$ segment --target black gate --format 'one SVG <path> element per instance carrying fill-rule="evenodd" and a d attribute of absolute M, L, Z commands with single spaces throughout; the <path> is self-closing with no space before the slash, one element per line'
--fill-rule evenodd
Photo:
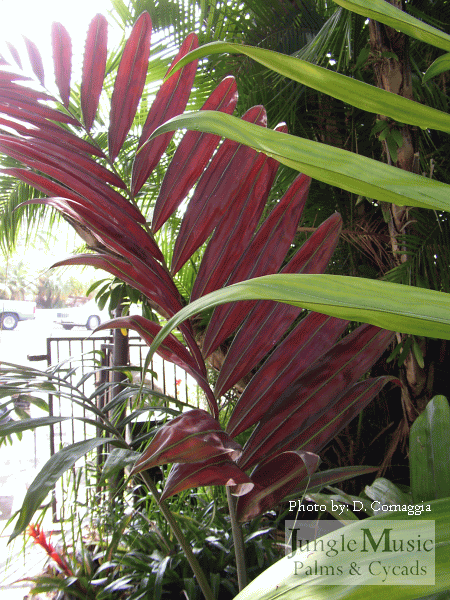
<path fill-rule="evenodd" d="M 42 437 L 36 447 L 41 463 L 43 451 L 49 458 L 63 447 L 98 436 L 99 431 L 94 422 L 90 424 L 80 420 L 76 417 L 92 418 L 92 413 L 88 411 L 70 395 L 70 385 L 73 390 L 79 389 L 86 397 L 94 394 L 96 406 L 101 409 L 111 398 L 111 371 L 113 351 L 113 336 L 97 336 L 83 337 L 53 337 L 47 339 L 47 354 L 27 357 L 33 361 L 46 361 L 47 365 L 64 381 L 61 386 L 65 393 L 49 394 L 49 415 L 73 417 L 71 419 L 52 425 L 46 435 L 46 442 Z M 59 522 L 65 518 L 65 508 L 62 497 L 72 505 L 71 500 L 77 500 L 77 505 L 89 503 L 89 494 L 99 492 L 98 484 L 98 474 L 102 461 L 100 448 L 97 452 L 87 456 L 58 483 L 53 494 L 52 506 L 53 522 Z M 195 406 L 202 406 L 202 395 L 194 381 L 181 369 L 156 356 L 149 366 L 145 379 L 145 386 Z M 139 383 L 139 369 L 144 365 L 149 347 L 137 337 L 129 337 L 129 364 L 135 383 Z M 102 394 L 95 395 L 96 389 L 103 389 Z"/>

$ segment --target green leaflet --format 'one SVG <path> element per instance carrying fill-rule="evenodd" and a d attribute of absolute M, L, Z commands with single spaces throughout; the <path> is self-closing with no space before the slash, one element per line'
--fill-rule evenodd
<path fill-rule="evenodd" d="M 320 275 L 275 274 L 244 281 L 211 293 L 191 303 L 171 318 L 156 337 L 150 348 L 149 357 L 172 330 L 186 319 L 202 311 L 224 303 L 245 300 L 273 300 L 299 306 L 311 310 L 340 318 L 369 323 L 389 330 L 435 338 L 450 339 L 450 294 L 376 280 L 332 275 Z"/>
<path fill-rule="evenodd" d="M 200 112 L 177 116 L 155 130 L 149 140 L 163 133 L 180 128 L 184 128 L 214 133 L 246 145 L 272 156 L 282 163 L 316 179 L 347 190 L 356 194 L 381 201 L 391 202 L 401 206 L 406 205 L 450 211 L 450 187 L 447 185 L 341 149 L 261 127 L 223 113 L 205 110 Z"/>
<path fill-rule="evenodd" d="M 68 419 L 70 417 L 42 417 L 40 418 L 26 419 L 18 421 L 11 421 L 4 424 L 0 425 L 0 436 L 5 436 L 21 432 L 28 430 L 32 430 L 39 427 L 54 424 Z"/>
<path fill-rule="evenodd" d="M 426 407 L 424 412 L 413 423 L 410 434 L 410 467 L 411 489 L 415 503 L 450 496 L 450 481 L 449 477 L 450 459 L 450 445 L 448 432 L 450 428 L 450 408 L 447 399 L 443 396 L 435 396 Z"/>
<path fill-rule="evenodd" d="M 450 36 L 398 9 L 384 0 L 334 0 L 335 3 L 351 11 L 383 23 L 410 36 L 444 50 L 450 51 Z"/>
<path fill-rule="evenodd" d="M 99 483 L 99 485 L 104 484 L 107 479 L 125 467 L 132 466 L 140 456 L 140 453 L 126 448 L 113 448 L 109 454 L 104 465 Z"/>
<path fill-rule="evenodd" d="M 44 500 L 55 484 L 58 479 L 69 469 L 75 464 L 77 460 L 100 445 L 115 441 L 111 438 L 94 438 L 67 446 L 52 456 L 45 464 L 31 484 L 25 496 L 13 533 L 11 535 L 9 542 L 22 533 L 29 524 L 35 512 Z"/>
<path fill-rule="evenodd" d="M 428 80 L 445 71 L 450 70 L 450 53 L 441 56 L 436 59 L 430 66 L 423 77 L 423 83 L 427 82 Z"/>
<path fill-rule="evenodd" d="M 211 42 L 191 52 L 178 62 L 173 72 L 193 60 L 213 54 L 222 53 L 244 54 L 264 66 L 282 75 L 320 92 L 331 96 L 351 105 L 371 113 L 387 116 L 399 122 L 417 126 L 424 129 L 429 128 L 446 132 L 450 132 L 450 115 L 436 109 L 421 104 L 387 91 L 300 59 L 268 50 L 245 45 L 222 42 Z"/>

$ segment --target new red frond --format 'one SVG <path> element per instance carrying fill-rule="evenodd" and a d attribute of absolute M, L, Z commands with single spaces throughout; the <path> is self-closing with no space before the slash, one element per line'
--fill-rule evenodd
<path fill-rule="evenodd" d="M 10 53 L 13 58 L 13 59 L 19 67 L 21 69 L 23 68 L 19 53 L 13 44 L 7 41 L 6 40 L 6 44 Z M 5 64 L 9 64 L 7 63 L 5 62 Z"/>
<path fill-rule="evenodd" d="M 117 74 L 111 101 L 110 122 L 108 136 L 110 158 L 112 161 L 117 157 L 133 121 L 145 84 L 147 73 L 150 48 L 150 41 L 152 24 L 148 12 L 143 12 L 136 22 L 126 43 Z"/>
<path fill-rule="evenodd" d="M 107 22 L 105 17 L 98 13 L 92 20 L 89 27 L 86 40 L 81 85 L 81 105 L 85 127 L 89 131 L 92 127 L 97 110 L 102 89 L 105 72 L 107 56 Z"/>
<path fill-rule="evenodd" d="M 324 415 L 333 410 L 333 406 L 338 400 L 373 364 L 391 342 L 395 334 L 370 325 L 362 325 L 334 346 L 317 360 L 295 381 L 284 390 L 271 405 L 246 444 L 240 463 L 241 467 L 246 469 L 256 464 L 265 457 L 282 450 L 292 449 L 292 445 L 286 449 L 285 441 L 295 435 L 294 448 L 303 447 L 300 435 Z"/>
<path fill-rule="evenodd" d="M 245 375 L 250 372 L 281 339 L 291 325 L 301 312 L 302 308 L 270 301 L 260 301 L 255 306 L 236 335 L 230 347 L 218 378 L 215 390 L 217 398 L 223 394 Z M 342 222 L 340 215 L 336 213 L 324 222 L 302 246 L 281 272 L 286 273 L 323 273 L 333 253 L 339 238 Z"/>
<path fill-rule="evenodd" d="M 157 232 L 183 200 L 202 173 L 209 161 L 220 140 L 219 136 L 189 130 L 184 136 L 175 153 L 166 172 L 155 206 L 153 217 L 153 230 Z M 203 106 L 201 110 L 218 110 L 230 114 L 234 111 L 238 96 L 236 82 L 231 76 L 224 79 L 214 91 Z"/>
<path fill-rule="evenodd" d="M 301 452 L 289 451 L 278 455 L 259 465 L 251 475 L 251 479 L 256 486 L 250 492 L 239 497 L 236 509 L 238 521 L 248 521 L 273 508 L 298 486 L 299 481 L 312 475 L 320 463 L 320 458 L 315 454 L 308 452 Z"/>
<path fill-rule="evenodd" d="M 353 419 L 363 410 L 388 382 L 401 385 L 401 381 L 391 376 L 380 376 L 382 377 L 368 379 L 356 384 L 342 394 L 337 401 L 333 404 L 308 427 L 304 428 L 299 434 L 295 433 L 285 439 L 281 447 L 285 449 L 293 447 L 299 447 L 303 449 L 318 452 L 322 449 Z"/>
<path fill-rule="evenodd" d="M 164 82 L 158 92 L 147 117 L 139 143 L 139 150 L 133 165 L 132 190 L 134 196 L 138 193 L 151 173 L 158 163 L 173 136 L 173 132 L 166 133 L 147 143 L 148 139 L 155 129 L 169 119 L 182 113 L 187 105 L 195 75 L 197 64 L 197 60 L 190 63 L 174 74 Z M 185 55 L 198 46 L 198 40 L 196 34 L 189 34 L 171 65 L 175 64 Z"/>
<path fill-rule="evenodd" d="M 72 44 L 70 36 L 61 23 L 52 23 L 52 41 L 55 78 L 58 89 L 64 106 L 69 107 L 70 91 L 70 83 L 72 63 Z"/>
<path fill-rule="evenodd" d="M 197 362 L 180 342 L 171 334 L 170 334 L 158 348 L 157 353 L 164 359 L 175 364 L 183 369 L 192 376 L 205 393 L 212 413 L 215 418 L 218 418 L 218 409 L 216 401 L 211 389 L 208 384 L 203 372 L 199 370 Z M 150 346 L 154 339 L 161 329 L 160 325 L 154 322 L 148 320 L 141 316 L 137 315 L 124 317 L 112 320 L 100 326 L 97 330 L 117 328 L 131 329 L 137 332 L 145 341 Z"/>
<path fill-rule="evenodd" d="M 274 351 L 253 377 L 238 400 L 229 421 L 227 429 L 231 435 L 235 436 L 261 420 L 274 403 L 289 385 L 295 381 L 325 352 L 330 349 L 347 327 L 348 322 L 322 314 L 311 312 L 302 320 Z"/>
<path fill-rule="evenodd" d="M 239 192 L 245 180 L 250 174 L 257 152 L 247 146 L 226 140 L 219 149 L 206 169 L 199 181 L 185 213 L 175 245 L 173 252 L 171 270 L 175 274 L 191 256 L 208 238 L 225 213 L 238 199 Z M 267 120 L 265 109 L 261 106 L 254 106 L 241 119 L 262 126 L 266 126 Z"/>
<path fill-rule="evenodd" d="M 311 179 L 301 173 L 297 178 L 260 228 L 251 242 L 246 248 L 236 265 L 228 281 L 227 285 L 264 275 L 276 273 L 284 260 L 294 238 L 298 223 L 308 195 Z M 246 301 L 216 307 L 206 332 L 203 349 L 203 354 L 207 356 L 238 328 L 255 304 L 255 301 Z"/>
<path fill-rule="evenodd" d="M 132 472 L 134 474 L 152 467 L 169 463 L 199 463 L 221 455 L 226 455 L 233 460 L 242 453 L 242 448 L 221 429 L 219 424 L 212 416 L 200 409 L 194 409 L 183 414 L 160 428 L 146 449 L 134 465 Z"/>
<path fill-rule="evenodd" d="M 227 456 L 223 454 L 199 463 L 187 464 L 175 464 L 172 468 L 166 481 L 161 500 L 165 499 L 184 490 L 201 486 L 221 485 L 230 486 L 240 486 L 240 494 L 248 493 L 254 486 L 251 479 Z"/>
<path fill-rule="evenodd" d="M 202 260 L 191 295 L 191 301 L 225 285 L 230 275 L 246 248 L 254 234 L 265 206 L 280 163 L 261 153 L 254 156 L 253 163 L 249 173 L 243 178 L 240 189 L 236 192 L 232 207 L 227 211 L 214 232 L 204 253 Z M 284 125 L 276 129 L 287 129 Z"/>
<path fill-rule="evenodd" d="M 38 49 L 36 45 L 30 40 L 27 37 L 23 36 L 32 69 L 42 86 L 44 86 L 44 80 L 45 82 L 44 74 L 44 70 L 42 58 Z"/>

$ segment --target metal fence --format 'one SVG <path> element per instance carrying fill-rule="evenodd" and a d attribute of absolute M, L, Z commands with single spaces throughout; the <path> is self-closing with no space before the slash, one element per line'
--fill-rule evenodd
<path fill-rule="evenodd" d="M 91 397 L 97 408 L 103 408 L 111 399 L 111 371 L 113 348 L 113 336 L 92 336 L 88 338 L 82 337 L 53 337 L 47 339 L 47 354 L 29 357 L 32 361 L 46 361 L 48 367 L 53 369 L 60 380 L 58 393 L 49 394 L 49 414 L 56 417 L 63 416 L 71 418 L 51 426 L 47 432 L 39 431 L 35 440 L 35 450 L 39 455 L 39 463 L 51 457 L 63 447 L 99 436 L 99 430 L 94 421 L 90 423 L 81 419 L 93 419 L 93 415 L 82 402 L 77 402 L 77 389 L 86 397 Z M 105 448 L 101 447 L 95 452 L 87 456 L 73 468 L 55 489 L 52 501 L 53 522 L 64 520 L 66 509 L 63 499 L 72 505 L 71 500 L 76 498 L 78 505 L 88 504 L 91 492 L 99 493 L 98 478 L 103 461 Z M 159 357 L 154 357 L 145 376 L 145 386 L 166 395 L 170 396 L 190 405 L 203 407 L 203 396 L 194 380 L 181 369 Z M 129 337 L 129 360 L 130 372 L 135 383 L 140 383 L 140 370 L 143 366 L 149 349 L 138 337 Z M 99 389 L 103 390 L 101 394 L 95 392 Z"/>

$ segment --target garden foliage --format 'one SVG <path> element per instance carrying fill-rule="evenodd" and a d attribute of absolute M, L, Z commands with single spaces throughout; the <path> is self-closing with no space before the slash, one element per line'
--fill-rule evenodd
<path fill-rule="evenodd" d="M 172 159 L 161 186 L 150 224 L 138 207 L 152 173 L 172 140 L 173 132 L 149 139 L 158 126 L 184 111 L 193 87 L 196 63 L 190 63 L 164 80 L 142 125 L 135 117 L 145 92 L 150 47 L 151 19 L 145 12 L 137 20 L 125 46 L 116 77 L 106 124 L 99 118 L 98 109 L 106 63 L 106 21 L 98 15 L 89 26 L 80 89 L 71 82 L 70 38 L 61 24 L 54 25 L 52 38 L 56 81 L 61 98 L 52 97 L 44 87 L 44 70 L 37 47 L 28 42 L 29 59 L 39 84 L 4 62 L 0 77 L 0 151 L 17 162 L 1 172 L 19 179 L 45 195 L 29 201 L 48 205 L 63 213 L 88 243 L 92 251 L 61 261 L 59 265 L 85 264 L 101 268 L 140 291 L 163 320 L 174 316 L 190 300 L 200 300 L 208 293 L 245 280 L 278 273 L 283 275 L 324 273 L 338 240 L 342 220 L 337 213 L 324 222 L 300 249 L 293 252 L 297 227 L 307 198 L 310 178 L 301 173 L 267 215 L 263 213 L 277 173 L 278 161 L 239 142 L 221 139 L 218 135 L 193 131 L 185 133 Z M 188 371 L 204 391 L 208 410 L 193 409 L 164 424 L 134 466 L 133 474 L 161 464 L 174 463 L 163 490 L 163 499 L 185 489 L 208 485 L 228 485 L 238 497 L 237 516 L 243 521 L 256 517 L 279 503 L 288 494 L 305 489 L 320 460 L 317 454 L 392 378 L 361 379 L 392 341 L 393 333 L 365 324 L 344 335 L 349 322 L 269 300 L 229 303 L 216 308 L 205 328 L 194 317 L 178 326 L 183 339 L 170 335 L 159 348 L 159 354 Z M 212 93 L 202 109 L 216 113 L 233 113 L 237 98 L 236 82 L 228 76 Z M 115 318 L 107 327 L 136 330 L 150 345 L 162 326 L 141 316 Z M 182 296 L 173 277 L 203 246 L 204 250 L 190 298 Z M 182 218 L 169 263 L 154 236 L 180 207 Z M 264 106 L 251 107 L 239 121 L 263 131 L 267 126 Z M 223 418 L 223 396 L 237 383 L 243 390 L 229 417 Z M 183 43 L 174 65 L 198 44 L 193 33 Z M 221 364 L 215 388 L 211 387 L 207 366 L 208 357 L 216 364 Z M 252 431 L 243 447 L 241 433 Z M 103 142 L 107 128 L 108 150 Z M 275 129 L 285 134 L 284 124 Z"/>

